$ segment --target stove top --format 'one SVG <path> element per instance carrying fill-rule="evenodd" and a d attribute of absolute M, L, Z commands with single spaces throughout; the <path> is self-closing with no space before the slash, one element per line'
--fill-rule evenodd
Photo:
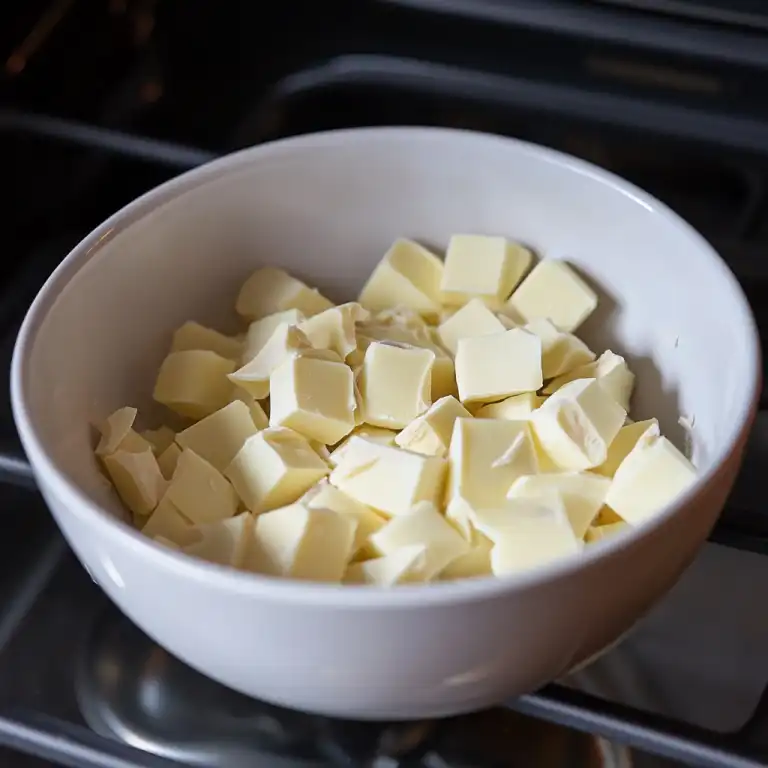
<path fill-rule="evenodd" d="M 478 0 L 470 18 L 455 0 L 439 9 L 429 0 L 331 0 L 323 4 L 133 0 L 29 0 L 0 10 L 0 51 L 5 65 L 0 85 L 0 164 L 14 191 L 6 205 L 5 259 L 0 266 L 0 356 L 8 367 L 17 327 L 35 292 L 73 244 L 111 212 L 158 183 L 227 151 L 282 136 L 346 126 L 410 124 L 457 126 L 516 136 L 577 154 L 625 176 L 670 204 L 711 240 L 740 279 L 764 333 L 768 335 L 768 109 L 761 95 L 768 62 L 768 36 L 747 25 L 685 22 L 683 17 L 613 2 Z M 6 380 L 0 382 L 0 504 L 9 520 L 0 539 L 0 743 L 0 763 L 11 768 L 169 766 L 350 766 L 434 768 L 668 766 L 768 767 L 768 603 L 768 516 L 762 506 L 763 477 L 768 466 L 768 411 L 761 411 L 737 487 L 710 542 L 684 578 L 631 636 L 595 663 L 546 689 L 475 716 L 420 723 L 358 723 L 307 716 L 244 698 L 200 676 L 164 652 L 119 614 L 68 551 L 37 493 L 12 423 Z M 479 13 L 491 6 L 504 9 L 503 17 Z"/>

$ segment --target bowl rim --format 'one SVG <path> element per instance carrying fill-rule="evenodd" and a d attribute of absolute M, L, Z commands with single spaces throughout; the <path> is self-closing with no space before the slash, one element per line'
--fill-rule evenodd
<path fill-rule="evenodd" d="M 43 477 L 49 492 L 60 500 L 67 513 L 94 527 L 115 548 L 127 547 L 161 570 L 170 570 L 210 587 L 273 601 L 373 610 L 450 604 L 485 599 L 554 581 L 616 556 L 661 527 L 707 488 L 748 434 L 757 408 L 762 378 L 760 338 L 755 319 L 737 279 L 717 252 L 694 228 L 664 204 L 631 183 L 588 162 L 558 151 L 514 138 L 468 130 L 445 128 L 397 126 L 339 129 L 284 138 L 231 153 L 186 172 L 154 188 L 121 208 L 78 243 L 50 275 L 27 311 L 15 343 L 11 367 L 11 401 L 14 420 L 35 476 Z M 679 229 L 698 247 L 700 254 L 722 273 L 723 289 L 734 295 L 745 344 L 744 396 L 728 436 L 715 453 L 711 465 L 688 490 L 627 536 L 617 537 L 588 546 L 580 554 L 513 574 L 399 586 L 389 590 L 361 585 L 327 584 L 286 579 L 251 573 L 193 558 L 157 543 L 115 517 L 91 499 L 59 469 L 36 431 L 26 395 L 29 359 L 39 331 L 55 301 L 104 244 L 151 212 L 185 193 L 269 159 L 278 159 L 300 148 L 331 148 L 348 143 L 409 142 L 414 140 L 448 144 L 453 152 L 461 143 L 485 143 L 498 146 L 500 151 L 514 151 L 568 172 L 590 177 L 660 216 Z"/>

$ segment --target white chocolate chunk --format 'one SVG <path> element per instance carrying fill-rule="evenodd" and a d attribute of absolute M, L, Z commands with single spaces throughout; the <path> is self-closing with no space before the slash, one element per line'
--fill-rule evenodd
<path fill-rule="evenodd" d="M 330 452 L 326 444 L 320 442 L 316 440 L 312 440 L 308 440 L 311 447 L 326 464 L 330 464 Z"/>
<path fill-rule="evenodd" d="M 272 575 L 326 582 L 340 582 L 352 554 L 356 525 L 355 519 L 324 508 L 308 508 L 301 504 L 293 504 L 262 514 L 256 519 L 254 529 L 255 553 L 249 556 L 248 568 Z"/>
<path fill-rule="evenodd" d="M 231 482 L 247 508 L 255 514 L 291 504 L 329 472 L 329 468 L 304 437 L 292 430 L 280 427 L 270 427 L 249 438 L 227 468 L 224 474 Z"/>
<path fill-rule="evenodd" d="M 407 239 L 399 239 L 394 243 L 370 276 L 359 295 L 359 303 L 372 312 L 380 312 L 395 306 L 405 306 L 426 317 L 437 317 L 440 312 L 440 286 L 443 270 L 443 262 L 431 252 L 419 244 Z"/>
<path fill-rule="evenodd" d="M 163 476 L 168 480 L 172 478 L 182 451 L 180 447 L 174 442 L 167 447 L 157 458 L 158 465 Z"/>
<path fill-rule="evenodd" d="M 414 545 L 424 545 L 426 561 L 422 570 L 423 579 L 428 582 L 441 571 L 453 560 L 469 551 L 469 544 L 446 520 L 431 503 L 422 502 L 407 513 L 393 518 L 369 537 L 371 545 L 378 554 L 384 556 L 393 554 L 405 546 Z"/>
<path fill-rule="evenodd" d="M 395 442 L 400 448 L 427 455 L 446 456 L 450 444 L 454 423 L 457 418 L 471 418 L 471 414 L 453 396 L 447 396 L 433 403 L 428 410 L 405 427 L 395 438 Z"/>
<path fill-rule="evenodd" d="M 246 553 L 252 534 L 253 517 L 247 511 L 233 517 L 213 523 L 197 527 L 196 531 L 200 538 L 192 544 L 183 547 L 184 553 L 221 565 L 229 565 L 239 569 L 245 563 Z"/>
<path fill-rule="evenodd" d="M 486 305 L 481 299 L 477 298 L 471 300 L 438 326 L 437 332 L 440 342 L 445 349 L 455 356 L 460 339 L 503 333 L 507 328 L 503 323 Z"/>
<path fill-rule="evenodd" d="M 245 340 L 241 359 L 243 364 L 253 359 L 264 346 L 277 328 L 282 325 L 293 326 L 299 326 L 306 318 L 304 314 L 295 308 L 272 314 L 250 323 Z"/>
<path fill-rule="evenodd" d="M 161 454 L 175 441 L 175 434 L 173 430 L 166 426 L 162 426 L 157 429 L 150 429 L 142 431 L 141 436 L 151 444 L 156 456 Z"/>
<path fill-rule="evenodd" d="M 605 501 L 610 485 L 610 479 L 587 472 L 569 472 L 527 476 L 519 478 L 512 484 L 507 495 L 507 499 L 531 499 L 536 500 L 549 497 L 555 492 L 562 500 L 566 514 L 577 538 L 583 538 L 587 530 L 594 522 Z"/>
<path fill-rule="evenodd" d="M 231 384 L 226 377 L 236 368 L 234 362 L 208 350 L 187 350 L 170 353 L 163 361 L 157 379 L 153 395 L 154 399 L 179 414 L 194 419 L 200 419 L 214 412 L 228 403 L 231 392 Z"/>
<path fill-rule="evenodd" d="M 461 305 L 474 298 L 481 298 L 490 308 L 499 309 L 530 266 L 532 256 L 529 250 L 502 237 L 471 235 L 454 235 L 450 240 L 447 250 L 441 288 L 444 303 L 451 305 Z"/>
<path fill-rule="evenodd" d="M 131 431 L 137 414 L 137 409 L 132 407 L 123 407 L 112 413 L 99 427 L 101 437 L 95 451 L 98 456 L 105 456 L 115 452 Z"/>
<path fill-rule="evenodd" d="M 369 506 L 362 504 L 328 483 L 326 479 L 321 482 L 309 489 L 301 499 L 301 503 L 311 509 L 319 508 L 332 510 L 338 514 L 350 516 L 357 523 L 352 551 L 353 556 L 367 547 L 369 537 L 383 526 L 386 520 Z"/>
<path fill-rule="evenodd" d="M 167 497 L 181 513 L 195 525 L 212 523 L 229 518 L 235 515 L 238 505 L 238 497 L 231 485 L 215 467 L 190 449 L 184 449 L 178 459 L 176 468 L 166 493 Z"/>
<path fill-rule="evenodd" d="M 266 429 L 269 425 L 269 419 L 262 405 L 249 393 L 235 385 L 229 402 L 239 401 L 244 403 L 249 409 L 253 423 L 257 430 Z"/>
<path fill-rule="evenodd" d="M 563 469 L 578 471 L 598 466 L 606 461 L 609 447 L 623 425 L 626 412 L 602 387 L 597 379 L 579 379 L 563 386 L 534 412 L 530 419 L 538 441 L 552 461 Z"/>
<path fill-rule="evenodd" d="M 128 451 L 120 449 L 103 457 L 104 465 L 119 496 L 128 509 L 136 515 L 146 517 L 156 508 L 166 488 L 167 482 L 163 476 L 151 447 L 147 446 L 143 451 Z"/>
<path fill-rule="evenodd" d="M 387 587 L 399 584 L 424 582 L 423 575 L 427 560 L 427 549 L 422 545 L 412 545 L 404 547 L 389 555 L 350 565 L 344 576 L 344 583 Z"/>
<path fill-rule="evenodd" d="M 166 495 L 161 500 L 154 511 L 141 529 L 142 534 L 155 539 L 164 538 L 178 547 L 188 546 L 201 538 L 198 530 L 177 508 Z"/>
<path fill-rule="evenodd" d="M 644 433 L 616 471 L 606 498 L 606 504 L 624 520 L 632 525 L 637 525 L 654 516 L 686 490 L 696 480 L 696 470 L 687 458 L 665 437 L 658 435 L 657 430 L 652 427 Z"/>
<path fill-rule="evenodd" d="M 411 308 L 406 306 L 395 306 L 376 313 L 374 320 L 376 325 L 383 325 L 387 326 L 392 325 L 408 329 L 423 330 L 428 327 L 426 322 L 420 314 Z"/>
<path fill-rule="evenodd" d="M 453 560 L 439 574 L 439 580 L 451 580 L 468 578 L 491 575 L 492 571 L 490 558 L 493 542 L 481 533 L 476 532 L 472 543 L 468 551 L 464 554 Z"/>
<path fill-rule="evenodd" d="M 311 289 L 302 282 L 281 269 L 273 267 L 263 267 L 252 274 L 242 286 L 236 301 L 236 311 L 242 316 L 252 321 L 286 310 L 297 309 L 308 317 L 330 308 L 333 304 L 316 290 Z"/>
<path fill-rule="evenodd" d="M 586 533 L 585 540 L 588 543 L 597 543 L 629 531 L 632 527 L 627 523 L 623 521 L 619 522 L 590 527 Z"/>
<path fill-rule="evenodd" d="M 359 382 L 362 404 L 363 419 L 366 423 L 376 426 L 400 429 L 427 410 L 431 404 L 431 377 L 435 354 L 430 350 L 411 347 L 403 347 L 384 342 L 372 342 L 366 351 Z"/>
<path fill-rule="evenodd" d="M 248 438 L 257 432 L 247 405 L 240 401 L 234 401 L 188 428 L 177 434 L 176 440 L 181 447 L 190 449 L 214 466 L 220 472 L 224 471 Z"/>
<path fill-rule="evenodd" d="M 649 419 L 639 422 L 633 422 L 622 427 L 615 438 L 611 443 L 608 450 L 608 456 L 605 462 L 597 467 L 593 471 L 607 477 L 613 477 L 616 471 L 644 433 L 650 429 L 655 430 L 654 434 L 659 434 L 657 419 Z"/>
<path fill-rule="evenodd" d="M 552 380 L 544 389 L 544 394 L 552 394 L 571 381 L 587 378 L 597 378 L 603 387 L 624 410 L 628 410 L 635 379 L 634 374 L 630 371 L 624 358 L 608 350 L 602 354 L 595 362 L 588 363 Z"/>
<path fill-rule="evenodd" d="M 506 304 L 506 308 L 519 315 L 527 322 L 540 318 L 547 318 L 560 330 L 573 333 L 597 307 L 598 299 L 596 294 L 578 274 L 565 261 L 546 259 L 539 262 L 514 292 Z"/>
<path fill-rule="evenodd" d="M 225 335 L 213 329 L 208 328 L 193 321 L 188 321 L 175 331 L 172 340 L 171 351 L 175 352 L 191 350 L 206 350 L 211 351 L 224 358 L 235 360 L 239 360 L 242 350 L 242 342 L 234 338 Z"/>
<path fill-rule="evenodd" d="M 351 432 L 355 425 L 356 400 L 354 393 L 354 377 L 350 368 L 342 362 L 335 362 L 299 355 L 289 358 L 272 372 L 270 379 L 270 427 L 281 426 L 293 429 L 308 438 L 324 444 L 335 444 Z"/>
<path fill-rule="evenodd" d="M 344 361 L 357 348 L 356 331 L 356 323 L 364 321 L 370 317 L 370 313 L 357 303 L 351 302 L 328 309 L 306 320 L 298 325 L 299 329 L 305 334 L 314 348 L 332 350 Z"/>
<path fill-rule="evenodd" d="M 486 537 L 493 542 L 506 536 L 505 531 L 520 519 L 526 519 L 532 516 L 554 514 L 566 516 L 565 508 L 562 498 L 555 492 L 549 492 L 538 497 L 532 498 L 519 498 L 507 499 L 500 505 L 492 508 L 478 509 L 470 508 L 471 523 L 474 531 Z"/>
<path fill-rule="evenodd" d="M 542 344 L 542 370 L 544 379 L 550 379 L 567 373 L 572 370 L 595 360 L 595 355 L 582 340 L 570 333 L 561 331 L 548 319 L 543 318 L 534 320 L 525 325 L 525 329 L 539 337 Z"/>
<path fill-rule="evenodd" d="M 507 492 L 514 481 L 521 476 L 535 473 L 537 469 L 535 452 L 527 422 L 517 422 L 502 420 L 460 418 L 455 420 L 449 453 L 450 468 L 447 495 L 450 516 L 457 520 L 456 505 L 450 502 L 461 498 L 476 510 L 504 506 Z"/>
<path fill-rule="evenodd" d="M 332 484 L 356 500 L 388 515 L 407 514 L 420 500 L 436 503 L 443 486 L 447 465 L 446 460 L 432 456 L 426 456 L 379 444 L 355 436 L 350 439 L 342 460 L 332 472 L 329 479 Z"/>
<path fill-rule="evenodd" d="M 355 428 L 352 433 L 340 443 L 330 454 L 328 462 L 332 467 L 337 466 L 342 461 L 350 441 L 355 436 L 377 443 L 385 445 L 395 445 L 395 439 L 398 433 L 393 430 L 367 425 L 363 425 Z"/>
<path fill-rule="evenodd" d="M 501 401 L 484 405 L 474 412 L 475 418 L 504 419 L 514 421 L 526 420 L 544 402 L 545 398 L 539 396 L 532 392 L 527 392 L 507 398 Z"/>
<path fill-rule="evenodd" d="M 459 398 L 462 402 L 487 403 L 525 392 L 536 392 L 543 384 L 541 364 L 541 343 L 538 337 L 522 329 L 515 328 L 496 335 L 459 339 L 455 363 Z"/>

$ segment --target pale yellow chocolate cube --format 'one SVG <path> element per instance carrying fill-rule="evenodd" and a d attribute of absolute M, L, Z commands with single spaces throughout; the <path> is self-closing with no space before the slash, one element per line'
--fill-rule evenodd
<path fill-rule="evenodd" d="M 475 411 L 475 418 L 505 419 L 513 421 L 526 420 L 544 402 L 545 398 L 539 396 L 532 392 L 527 392 L 507 398 L 497 402 L 484 405 Z"/>
<path fill-rule="evenodd" d="M 657 419 L 650 419 L 639 422 L 633 422 L 622 427 L 615 438 L 610 444 L 606 461 L 592 471 L 607 477 L 613 477 L 618 468 L 640 439 L 648 430 L 654 430 L 654 434 L 660 434 Z"/>
<path fill-rule="evenodd" d="M 115 452 L 129 435 L 133 431 L 132 427 L 137 415 L 137 409 L 132 407 L 123 407 L 113 412 L 99 427 L 101 434 L 100 440 L 95 450 L 96 455 L 103 457 Z"/>
<path fill-rule="evenodd" d="M 252 535 L 253 517 L 246 511 L 233 517 L 213 523 L 199 526 L 195 529 L 200 538 L 193 543 L 182 547 L 185 553 L 216 564 L 232 566 L 236 568 L 243 567 Z"/>
<path fill-rule="evenodd" d="M 427 551 L 424 545 L 409 545 L 401 548 L 392 554 L 350 565 L 345 574 L 343 580 L 345 584 L 387 587 L 394 586 L 398 584 L 417 583 L 424 581 L 424 572 L 427 562 Z"/>
<path fill-rule="evenodd" d="M 629 532 L 632 528 L 629 524 L 623 521 L 619 522 L 590 527 L 585 536 L 585 540 L 588 544 L 592 544 L 612 538 L 623 533 Z"/>
<path fill-rule="evenodd" d="M 172 478 L 182 451 L 178 444 L 174 442 L 169 445 L 157 458 L 158 465 L 163 476 L 168 480 Z"/>
<path fill-rule="evenodd" d="M 270 427 L 249 438 L 224 472 L 231 482 L 247 508 L 255 514 L 291 504 L 330 471 L 328 466 L 304 437 L 291 429 L 280 427 Z"/>
<path fill-rule="evenodd" d="M 583 341 L 574 335 L 560 330 L 550 320 L 542 318 L 531 321 L 525 325 L 525 329 L 539 337 L 542 344 L 542 370 L 544 379 L 550 379 L 567 373 L 579 367 L 595 360 L 595 355 Z"/>
<path fill-rule="evenodd" d="M 158 505 L 141 529 L 141 533 L 150 538 L 162 538 L 167 540 L 177 547 L 188 546 L 201 538 L 197 528 L 182 514 L 166 495 L 160 501 Z"/>
<path fill-rule="evenodd" d="M 128 509 L 136 515 L 146 517 L 156 508 L 167 486 L 167 482 L 162 474 L 153 450 L 149 446 L 140 451 L 128 451 L 119 449 L 114 452 L 102 457 L 105 468 L 119 496 Z"/>
<path fill-rule="evenodd" d="M 260 402 L 249 393 L 235 384 L 232 394 L 230 398 L 230 402 L 241 401 L 248 407 L 253 423 L 257 430 L 266 429 L 269 425 L 269 418 L 264 408 Z"/>
<path fill-rule="evenodd" d="M 243 346 L 240 340 L 233 338 L 193 321 L 188 321 L 175 331 L 172 339 L 171 352 L 194 350 L 208 350 L 228 359 L 239 360 Z"/>
<path fill-rule="evenodd" d="M 502 237 L 473 235 L 454 235 L 450 240 L 446 254 L 441 290 L 444 303 L 451 305 L 461 305 L 473 298 L 480 298 L 490 307 L 496 309 L 500 308 L 529 267 L 533 257 L 529 250 Z"/>
<path fill-rule="evenodd" d="M 493 542 L 481 533 L 475 532 L 472 543 L 468 543 L 469 550 L 464 554 L 453 560 L 442 570 L 438 576 L 440 580 L 452 580 L 492 575 L 490 558 Z"/>
<path fill-rule="evenodd" d="M 385 445 L 394 445 L 397 432 L 389 429 L 364 424 L 355 428 L 348 437 L 339 443 L 330 454 L 328 462 L 332 467 L 337 466 L 342 460 L 352 438 L 356 436 L 377 443 Z"/>
<path fill-rule="evenodd" d="M 452 395 L 440 399 L 433 403 L 428 410 L 405 427 L 395 438 L 395 443 L 400 447 L 418 453 L 427 455 L 444 456 L 448 453 L 454 423 L 457 418 L 471 418 L 471 414 Z"/>
<path fill-rule="evenodd" d="M 299 326 L 306 318 L 304 314 L 295 308 L 272 314 L 250 323 L 245 337 L 241 359 L 242 364 L 250 362 L 266 344 L 277 328 L 282 325 L 291 326 Z"/>
<path fill-rule="evenodd" d="M 162 426 L 156 429 L 148 429 L 140 433 L 142 437 L 151 444 L 156 455 L 162 454 L 175 440 L 175 433 L 170 427 Z"/>
<path fill-rule="evenodd" d="M 333 307 L 306 320 L 298 325 L 299 329 L 305 334 L 314 348 L 332 350 L 343 360 L 348 357 L 357 349 L 356 324 L 369 318 L 371 314 L 358 303 L 352 302 Z"/>
<path fill-rule="evenodd" d="M 300 355 L 290 358 L 272 372 L 270 379 L 270 426 L 288 427 L 310 439 L 326 445 L 336 443 L 350 433 L 355 426 L 355 412 L 354 377 L 350 368 L 342 362 L 333 362 Z"/>
<path fill-rule="evenodd" d="M 297 309 L 308 318 L 334 305 L 315 289 L 311 289 L 301 281 L 288 274 L 285 270 L 273 267 L 264 267 L 257 270 L 244 283 L 238 295 L 235 308 L 240 315 L 252 321 L 286 310 Z"/>
<path fill-rule="evenodd" d="M 497 315 L 492 312 L 481 299 L 477 298 L 471 300 L 439 325 L 437 329 L 437 335 L 443 347 L 455 356 L 458 348 L 458 343 L 460 339 L 503 333 L 507 328 Z"/>

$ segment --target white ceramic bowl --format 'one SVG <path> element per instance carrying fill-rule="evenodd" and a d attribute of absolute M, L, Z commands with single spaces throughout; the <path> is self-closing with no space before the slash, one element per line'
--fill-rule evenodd
<path fill-rule="evenodd" d="M 509 139 L 452 130 L 389 128 L 320 133 L 255 147 L 194 170 L 154 190 L 117 213 L 78 245 L 49 279 L 32 306 L 19 335 L 11 371 L 14 417 L 41 491 L 75 553 L 114 602 L 145 632 L 191 666 L 246 694 L 298 709 L 359 718 L 408 718 L 449 715 L 472 710 L 539 687 L 587 659 L 628 630 L 676 580 L 695 555 L 720 512 L 737 471 L 757 399 L 760 366 L 758 337 L 748 305 L 732 274 L 704 240 L 661 203 L 622 180 L 576 159 Z M 595 349 L 610 348 L 628 355 L 639 378 L 633 416 L 659 415 L 666 433 L 679 439 L 677 413 L 695 418 L 693 456 L 702 473 L 698 484 L 650 523 L 627 537 L 587 549 L 584 555 L 516 576 L 378 590 L 275 580 L 225 569 L 176 554 L 148 540 L 116 519 L 120 511 L 92 456 L 92 423 L 128 403 L 152 414 L 151 387 L 173 329 L 189 318 L 235 330 L 231 307 L 239 285 L 258 264 L 282 265 L 338 300 L 350 300 L 394 238 L 409 235 L 441 248 L 454 232 L 498 233 L 522 240 L 545 256 L 568 258 L 605 293 L 599 312 L 582 330 Z"/>

